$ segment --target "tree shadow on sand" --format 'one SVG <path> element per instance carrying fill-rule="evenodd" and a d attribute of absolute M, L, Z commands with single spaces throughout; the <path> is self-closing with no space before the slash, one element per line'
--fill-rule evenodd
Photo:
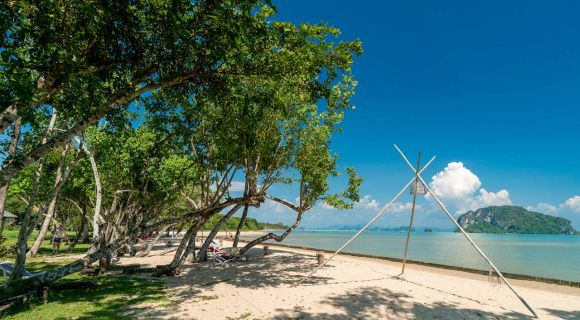
<path fill-rule="evenodd" d="M 314 310 L 306 310 L 301 306 L 297 306 L 292 309 L 278 309 L 272 319 L 408 319 L 503 319 L 514 320 L 535 319 L 529 315 L 505 309 L 496 313 L 482 311 L 487 303 L 406 280 L 401 280 L 430 289 L 441 294 L 452 295 L 462 299 L 467 299 L 474 303 L 481 304 L 483 308 L 467 308 L 459 302 L 440 301 L 424 304 L 413 302 L 414 298 L 409 295 L 376 286 L 376 281 L 384 279 L 392 279 L 394 276 L 386 275 L 380 278 L 372 279 L 343 280 L 332 277 L 313 276 L 304 285 L 312 287 L 360 282 L 362 287 L 353 290 L 347 294 L 334 295 L 324 298 L 320 303 L 330 307 L 332 314 Z M 255 289 L 291 286 L 316 267 L 316 260 L 313 254 L 277 254 L 285 251 L 271 250 L 274 254 L 263 257 L 261 249 L 253 249 L 248 252 L 249 261 L 230 262 L 227 266 L 215 265 L 211 262 L 203 263 L 186 264 L 180 276 L 164 278 L 164 283 L 176 303 L 190 301 L 203 300 L 215 286 L 225 283 L 234 287 Z M 545 310 L 552 315 L 565 319 L 578 319 L 577 313 L 557 310 Z M 336 268 L 328 264 L 325 269 Z M 167 309 L 160 312 L 166 315 Z"/>
<path fill-rule="evenodd" d="M 546 308 L 542 310 L 544 310 L 551 315 L 562 319 L 569 320 L 579 320 L 580 318 L 580 310 L 576 311 L 567 311 L 551 309 Z"/>
<path fill-rule="evenodd" d="M 442 302 L 437 302 L 424 305 L 412 302 L 412 297 L 408 295 L 394 292 L 386 288 L 372 287 L 354 289 L 351 293 L 332 296 L 325 299 L 321 303 L 332 307 L 337 312 L 332 314 L 310 310 L 306 311 L 299 307 L 292 310 L 279 309 L 277 315 L 273 319 L 369 319 L 486 319 L 506 319 L 515 320 L 532 319 L 532 317 L 513 312 L 504 313 L 500 315 L 475 309 L 465 308 L 458 304 L 453 304 Z"/>
<path fill-rule="evenodd" d="M 262 250 L 254 248 L 247 252 L 248 261 L 242 260 L 234 262 L 230 262 L 226 265 L 215 265 L 211 262 L 203 263 L 186 264 L 178 277 L 166 278 L 164 282 L 169 289 L 176 298 L 182 300 L 194 298 L 201 288 L 210 289 L 217 284 L 224 283 L 238 287 L 255 289 L 260 288 L 293 285 L 316 266 L 315 256 L 303 254 L 283 255 L 276 254 L 284 251 L 270 250 L 273 254 L 266 256 L 262 256 Z M 326 283 L 334 278 L 316 276 L 312 278 L 318 283 Z M 335 268 L 332 266 L 325 266 L 325 268 Z"/>

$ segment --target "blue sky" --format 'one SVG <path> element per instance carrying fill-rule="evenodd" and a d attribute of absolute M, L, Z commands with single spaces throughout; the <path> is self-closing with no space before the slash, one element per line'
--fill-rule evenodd
<path fill-rule="evenodd" d="M 466 185 L 464 192 L 446 199 L 454 211 L 465 209 L 466 203 L 485 204 L 482 188 L 494 198 L 571 219 L 580 230 L 580 196 L 580 171 L 580 18 L 580 2 L 570 1 L 549 2 L 539 1 L 372 1 L 367 2 L 286 0 L 274 2 L 278 9 L 277 19 L 301 23 L 325 22 L 342 30 L 341 40 L 361 39 L 365 53 L 354 63 L 353 72 L 359 84 L 354 101 L 358 109 L 347 114 L 343 125 L 344 133 L 335 137 L 333 146 L 340 156 L 340 166 L 353 166 L 365 180 L 361 191 L 369 204 L 374 200 L 383 205 L 406 183 L 411 173 L 391 146 L 396 142 L 414 160 L 419 149 L 427 157 L 438 155 L 437 159 L 425 174 L 426 181 L 448 167 L 448 183 L 473 175 L 479 180 Z M 360 224 L 374 213 L 375 205 L 360 207 L 348 213 L 314 208 L 304 222 L 305 226 L 315 227 L 334 222 Z M 418 223 L 429 225 L 446 225 L 440 214 L 430 211 L 431 202 L 421 199 L 423 211 Z M 389 225 L 405 224 L 406 212 L 382 218 L 379 224 Z M 257 212 L 253 215 L 270 221 L 279 218 Z M 290 221 L 291 214 L 281 215 L 279 220 Z M 411 199 L 407 194 L 401 200 L 402 207 Z M 460 161 L 462 166 L 448 165 Z M 502 199 L 502 190 L 509 192 Z"/>

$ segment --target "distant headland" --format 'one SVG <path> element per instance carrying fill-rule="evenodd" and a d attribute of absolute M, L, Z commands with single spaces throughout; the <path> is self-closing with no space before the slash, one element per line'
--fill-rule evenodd
<path fill-rule="evenodd" d="M 527 234 L 577 234 L 569 220 L 562 218 L 531 211 L 519 206 L 490 206 L 465 213 L 459 217 L 458 222 L 465 231 L 473 233 L 504 233 Z"/>

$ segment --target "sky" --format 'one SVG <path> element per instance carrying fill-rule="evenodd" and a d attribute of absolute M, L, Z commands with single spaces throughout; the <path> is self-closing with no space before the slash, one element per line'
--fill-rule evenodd
<path fill-rule="evenodd" d="M 481 206 L 511 204 L 570 219 L 576 228 L 580 229 L 580 40 L 579 1 L 393 1 L 279 0 L 274 2 L 278 10 L 276 19 L 298 23 L 325 23 L 343 30 L 339 40 L 361 39 L 365 53 L 355 61 L 352 71 L 359 84 L 353 101 L 357 108 L 347 113 L 343 125 L 343 133 L 333 138 L 333 149 L 339 153 L 339 167 L 353 166 L 364 179 L 361 189 L 362 200 L 351 211 L 339 211 L 320 204 L 307 213 L 303 221 L 304 228 L 315 228 L 338 224 L 358 225 L 365 222 L 394 197 L 413 175 L 391 145 L 397 143 L 414 163 L 420 150 L 424 159 L 437 158 L 424 173 L 424 178 L 455 215 Z M 416 224 L 420 226 L 451 227 L 450 223 L 431 200 L 420 197 Z M 393 209 L 376 223 L 382 226 L 399 226 L 408 224 L 410 195 L 406 191 Z M 257 219 L 290 223 L 293 213 L 268 202 L 264 207 L 251 213 Z M 282 193 L 282 197 L 294 200 L 296 194 L 289 190 L 274 190 Z"/>

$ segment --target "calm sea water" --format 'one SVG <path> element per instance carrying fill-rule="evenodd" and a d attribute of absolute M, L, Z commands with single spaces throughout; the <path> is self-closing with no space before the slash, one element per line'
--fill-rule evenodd
<path fill-rule="evenodd" d="M 496 265 L 501 271 L 520 274 L 533 275 L 565 280 L 580 281 L 580 236 L 560 235 L 525 235 L 503 234 L 469 234 L 472 238 Z M 460 233 L 448 232 L 413 232 L 410 239 L 408 259 L 457 266 L 489 270 L 486 263 Z M 365 232 L 343 251 L 391 257 L 402 258 L 406 233 L 392 232 Z M 335 250 L 353 236 L 355 232 L 337 231 L 295 231 L 286 238 L 282 243 L 323 249 Z"/>

